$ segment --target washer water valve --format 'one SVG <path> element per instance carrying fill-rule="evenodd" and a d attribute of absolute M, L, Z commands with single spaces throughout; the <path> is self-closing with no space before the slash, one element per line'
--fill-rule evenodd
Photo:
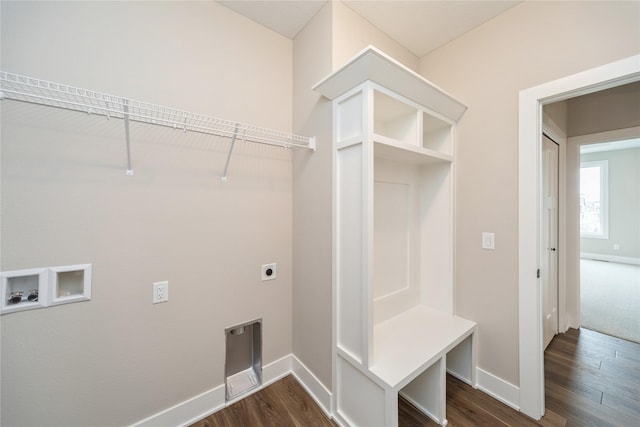
<path fill-rule="evenodd" d="M 20 290 L 21 291 L 15 291 L 11 292 L 8 299 L 8 303 L 11 304 L 16 304 L 21 302 L 24 294 L 24 292 Z"/>
<path fill-rule="evenodd" d="M 30 289 L 27 299 L 28 301 L 33 302 L 38 301 L 39 291 L 38 289 L 32 289 L 31 291 Z"/>

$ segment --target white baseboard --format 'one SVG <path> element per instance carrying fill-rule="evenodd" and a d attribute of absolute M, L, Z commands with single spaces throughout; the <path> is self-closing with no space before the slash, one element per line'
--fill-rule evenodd
<path fill-rule="evenodd" d="M 626 257 L 612 255 L 602 254 L 588 253 L 580 252 L 580 258 L 585 259 L 597 260 L 635 265 L 640 265 L 640 258 Z"/>
<path fill-rule="evenodd" d="M 519 400 L 520 388 L 480 368 L 477 368 L 476 372 L 477 388 L 503 403 L 519 411 Z"/>
<path fill-rule="evenodd" d="M 330 419 L 332 418 L 331 411 L 331 391 L 327 389 L 324 385 L 295 355 L 291 355 L 292 371 L 294 376 Z"/>
<path fill-rule="evenodd" d="M 255 392 L 284 377 L 292 372 L 292 355 L 287 355 L 263 367 L 263 385 L 238 398 L 225 403 L 225 388 L 224 384 L 215 387 L 205 392 L 151 416 L 134 424 L 133 427 L 165 427 L 188 426 Z"/>
<path fill-rule="evenodd" d="M 192 398 L 151 416 L 134 424 L 133 427 L 156 427 L 187 426 L 225 407 L 225 386 L 223 384 Z"/>
<path fill-rule="evenodd" d="M 290 374 L 292 369 L 291 354 L 289 354 L 263 367 L 263 388 L 273 383 Z"/>

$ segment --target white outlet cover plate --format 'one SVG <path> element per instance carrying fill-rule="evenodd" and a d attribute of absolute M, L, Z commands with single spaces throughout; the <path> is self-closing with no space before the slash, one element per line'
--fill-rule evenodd
<path fill-rule="evenodd" d="M 483 232 L 482 235 L 482 248 L 485 249 L 494 250 L 495 248 L 495 233 Z"/>
<path fill-rule="evenodd" d="M 265 264 L 261 266 L 261 280 L 263 281 L 272 280 L 276 279 L 277 275 L 277 267 L 276 263 L 272 263 L 268 264 Z"/>
<path fill-rule="evenodd" d="M 169 301 L 168 300 L 168 287 L 169 285 L 167 280 L 162 282 L 157 282 L 153 283 L 153 288 L 152 303 L 155 304 Z"/>

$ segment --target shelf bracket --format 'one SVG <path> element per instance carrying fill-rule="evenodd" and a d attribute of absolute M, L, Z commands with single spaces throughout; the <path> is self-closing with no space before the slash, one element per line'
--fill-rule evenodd
<path fill-rule="evenodd" d="M 129 103 L 128 99 L 122 98 L 123 108 L 123 113 L 125 133 L 126 146 L 127 162 L 127 166 L 126 175 L 130 176 L 134 175 L 133 168 L 132 170 L 131 163 L 130 140 L 129 117 Z"/>
<path fill-rule="evenodd" d="M 240 126 L 236 123 L 231 142 L 230 147 L 226 161 L 223 173 L 221 177 L 221 181 L 223 182 L 227 182 L 227 173 L 232 153 L 237 137 L 239 127 Z"/>

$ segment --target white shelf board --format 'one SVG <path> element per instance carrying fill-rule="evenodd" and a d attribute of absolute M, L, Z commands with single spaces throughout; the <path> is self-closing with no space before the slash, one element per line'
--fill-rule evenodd
<path fill-rule="evenodd" d="M 466 319 L 435 310 L 423 305 L 419 305 L 394 317 L 374 326 L 374 339 L 373 362 L 370 366 L 371 371 L 391 388 L 399 390 L 421 373 L 476 330 L 476 324 Z"/>
<path fill-rule="evenodd" d="M 342 67 L 313 86 L 313 90 L 332 100 L 353 88 L 368 80 L 376 83 L 425 107 L 442 114 L 453 121 L 457 121 L 468 108 L 445 91 L 373 46 L 368 46 L 349 61 Z"/>
<path fill-rule="evenodd" d="M 375 156 L 402 163 L 420 165 L 434 163 L 453 162 L 453 156 L 425 148 L 409 144 L 390 138 L 375 134 L 373 138 L 375 143 L 374 152 Z"/>

